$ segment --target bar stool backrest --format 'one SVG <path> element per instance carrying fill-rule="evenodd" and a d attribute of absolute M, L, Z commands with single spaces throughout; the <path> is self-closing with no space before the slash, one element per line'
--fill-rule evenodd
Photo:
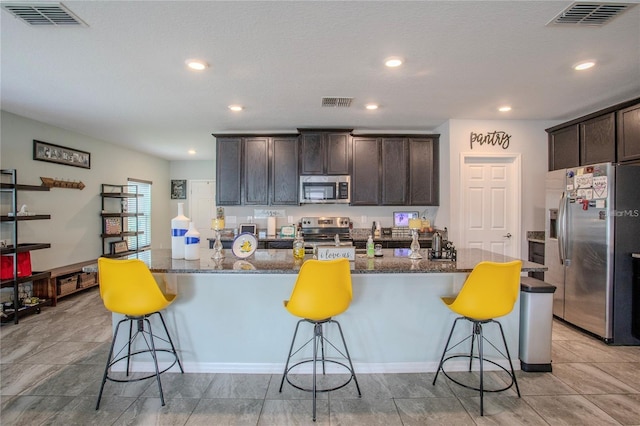
<path fill-rule="evenodd" d="M 295 316 L 312 320 L 323 320 L 339 314 L 347 310 L 352 299 L 352 286 L 350 269 L 348 260 L 343 258 L 329 261 L 323 261 L 312 259 L 305 261 L 301 267 L 293 290 L 289 300 L 285 302 L 286 309 Z"/>
<path fill-rule="evenodd" d="M 519 294 L 520 288 L 520 273 L 522 264 L 520 260 L 503 263 L 485 261 L 477 264 L 465 282 L 461 290 L 455 299 L 449 306 L 451 310 L 463 316 L 478 320 L 486 320 L 503 316 L 511 312 Z"/>
<path fill-rule="evenodd" d="M 175 296 L 167 296 L 163 293 L 146 265 L 140 259 L 129 259 L 123 260 L 103 258 L 98 258 L 98 265 L 100 294 L 106 308 L 110 311 L 131 316 L 138 316 L 150 314 L 161 310 L 170 304 Z"/>

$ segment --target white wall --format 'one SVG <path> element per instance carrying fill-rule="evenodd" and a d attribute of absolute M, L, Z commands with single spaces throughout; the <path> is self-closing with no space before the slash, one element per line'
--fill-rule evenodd
<path fill-rule="evenodd" d="M 215 160 L 192 160 L 190 161 L 171 161 L 169 167 L 170 180 L 215 180 Z M 184 213 L 186 217 L 191 217 L 189 210 L 189 202 L 188 198 L 184 200 L 180 200 L 170 199 L 170 210 L 174 214 L 170 217 L 174 217 L 177 213 L 177 205 L 180 201 L 184 203 Z M 169 195 L 170 191 L 170 183 L 167 183 L 166 190 Z M 213 145 L 214 139 L 212 136 L 211 142 Z M 189 197 L 188 192 L 186 197 Z"/>
<path fill-rule="evenodd" d="M 17 168 L 20 183 L 39 185 L 39 176 L 83 181 L 87 187 L 83 191 L 54 188 L 48 193 L 21 192 L 19 202 L 28 205 L 31 211 L 52 214 L 52 220 L 20 223 L 21 241 L 51 242 L 53 248 L 32 253 L 35 268 L 46 269 L 98 257 L 101 253 L 100 197 L 100 183 L 125 184 L 128 177 L 150 180 L 153 184 L 152 240 L 154 248 L 170 248 L 170 219 L 176 215 L 178 200 L 170 200 L 170 179 L 215 179 L 215 161 L 167 161 L 102 141 L 2 111 L 0 165 L 4 168 Z M 511 144 L 507 152 L 520 153 L 522 157 L 522 253 L 527 253 L 526 231 L 544 229 L 544 178 L 547 168 L 547 137 L 544 129 L 559 123 L 547 121 L 486 121 L 453 119 L 433 131 L 440 134 L 440 207 L 411 206 L 403 209 L 423 212 L 439 228 L 448 227 L 452 241 L 457 244 L 457 218 L 460 178 L 459 157 L 463 152 L 504 152 L 501 147 L 486 145 L 469 148 L 470 132 L 504 131 L 511 135 Z M 383 226 L 392 226 L 392 213 L 402 207 L 355 207 L 336 205 L 320 206 L 273 206 L 296 220 L 303 216 L 338 215 L 351 217 L 355 227 L 367 227 L 374 221 L 381 221 Z M 90 152 L 92 165 L 90 170 L 32 160 L 32 139 L 41 140 Z M 253 213 L 254 207 L 225 207 L 225 214 L 236 218 L 237 223 L 245 222 Z M 287 223 L 287 217 L 278 220 L 277 227 Z M 258 226 L 266 227 L 266 220 L 257 219 Z M 366 222 L 360 221 L 366 215 Z M 188 208 L 188 200 L 183 200 Z"/>
<path fill-rule="evenodd" d="M 170 247 L 169 222 L 173 212 L 169 207 L 169 162 L 116 145 L 2 111 L 1 125 L 0 166 L 4 169 L 17 169 L 18 184 L 40 185 L 40 176 L 69 180 L 81 180 L 86 186 L 83 190 L 54 188 L 47 192 L 19 191 L 18 204 L 27 204 L 29 211 L 51 215 L 51 220 L 20 222 L 19 227 L 19 241 L 24 242 L 50 242 L 52 248 L 31 252 L 33 270 L 42 270 L 97 258 L 102 252 L 100 234 L 102 230 L 100 214 L 101 207 L 100 188 L 101 183 L 126 184 L 128 177 L 152 181 L 152 240 L 154 248 Z M 73 148 L 91 153 L 91 169 L 86 169 L 32 160 L 33 139 Z M 3 213 L 7 211 L 9 201 L 4 194 L 2 200 Z M 3 222 L 2 227 L 3 238 L 7 231 Z"/>
<path fill-rule="evenodd" d="M 441 164 L 441 180 L 449 180 L 450 189 L 448 202 L 449 210 L 449 237 L 455 244 L 459 239 L 459 218 L 456 213 L 460 208 L 460 156 L 464 153 L 521 153 L 522 171 L 522 179 L 521 198 L 522 202 L 521 217 L 521 252 L 524 257 L 528 251 L 526 236 L 526 231 L 544 231 L 544 193 L 545 189 L 544 184 L 548 163 L 547 134 L 544 129 L 559 123 L 555 121 L 501 120 L 491 121 L 454 119 L 449 122 L 449 136 L 450 160 L 448 164 Z M 471 150 L 470 143 L 470 132 L 485 133 L 493 131 L 504 131 L 511 136 L 509 146 L 506 150 L 497 145 L 481 145 L 475 144 Z M 441 201 L 445 201 L 441 195 Z"/>

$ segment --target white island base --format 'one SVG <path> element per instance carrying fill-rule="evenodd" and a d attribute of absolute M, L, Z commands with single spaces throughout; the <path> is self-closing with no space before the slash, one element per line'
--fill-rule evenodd
<path fill-rule="evenodd" d="M 165 274 L 169 289 L 177 289 L 178 298 L 163 313 L 186 372 L 199 373 L 282 373 L 296 323 L 299 318 L 293 316 L 283 307 L 283 300 L 288 299 L 297 277 L 296 273 L 252 274 L 222 273 Z M 435 372 L 455 315 L 445 306 L 440 298 L 457 294 L 468 274 L 463 272 L 446 273 L 410 273 L 352 274 L 353 300 L 349 310 L 334 318 L 341 323 L 352 359 L 357 373 Z M 519 299 L 512 312 L 499 320 L 503 326 L 514 368 L 518 369 Z M 501 341 L 497 324 L 488 324 L 484 331 L 486 337 L 501 349 Z M 446 370 L 468 370 L 468 361 L 450 361 Z M 298 342 L 302 342 L 313 335 L 311 325 L 306 324 L 299 332 Z M 133 364 L 133 371 L 153 371 L 152 362 L 137 362 Z M 333 341 L 340 336 L 333 325 L 325 333 Z M 453 341 L 463 339 L 462 329 L 472 330 L 469 322 L 467 327 L 459 327 Z M 457 353 L 469 352 L 469 342 L 457 347 Z M 485 343 L 485 354 L 491 356 L 493 348 Z M 491 357 L 508 369 L 508 361 Z M 486 370 L 498 368 L 485 362 Z M 114 325 L 122 316 L 114 313 Z M 121 333 L 118 339 L 122 344 L 126 333 Z M 474 370 L 479 368 L 474 361 Z"/>

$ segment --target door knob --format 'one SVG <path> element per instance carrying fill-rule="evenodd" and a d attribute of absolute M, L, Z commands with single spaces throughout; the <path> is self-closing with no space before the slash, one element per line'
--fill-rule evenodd
<path fill-rule="evenodd" d="M 511 238 L 512 235 L 509 233 L 507 233 L 507 234 L 502 237 L 508 238 Z"/>

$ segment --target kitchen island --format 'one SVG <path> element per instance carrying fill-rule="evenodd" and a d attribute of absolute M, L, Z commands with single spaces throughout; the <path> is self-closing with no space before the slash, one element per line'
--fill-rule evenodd
<path fill-rule="evenodd" d="M 211 260 L 211 250 L 202 250 L 199 262 L 170 259 L 170 250 L 152 250 L 136 255 L 146 262 L 159 281 L 165 283 L 166 291 L 178 293 L 176 301 L 166 309 L 165 317 L 187 372 L 277 373 L 282 371 L 297 318 L 288 313 L 283 306 L 283 300 L 289 299 L 301 263 L 294 261 L 290 250 L 259 250 L 246 259 L 237 259 L 228 250 L 223 261 Z M 468 274 L 478 262 L 485 260 L 504 262 L 514 259 L 478 249 L 459 249 L 457 261 L 431 261 L 425 258 L 417 261 L 408 258 L 408 250 L 384 249 L 383 257 L 370 259 L 359 253 L 352 263 L 353 300 L 349 309 L 336 318 L 342 325 L 357 372 L 420 372 L 436 370 L 443 346 L 455 315 L 442 302 L 439 297 L 457 294 Z M 512 312 L 501 319 L 515 366 L 517 367 L 519 330 L 519 301 Z M 545 270 L 544 266 L 523 260 L 523 272 Z M 149 370 L 151 364 L 138 364 L 133 367 L 138 370 Z M 486 335 L 495 342 L 497 330 L 487 330 Z M 114 314 L 114 324 L 122 317 Z"/>

